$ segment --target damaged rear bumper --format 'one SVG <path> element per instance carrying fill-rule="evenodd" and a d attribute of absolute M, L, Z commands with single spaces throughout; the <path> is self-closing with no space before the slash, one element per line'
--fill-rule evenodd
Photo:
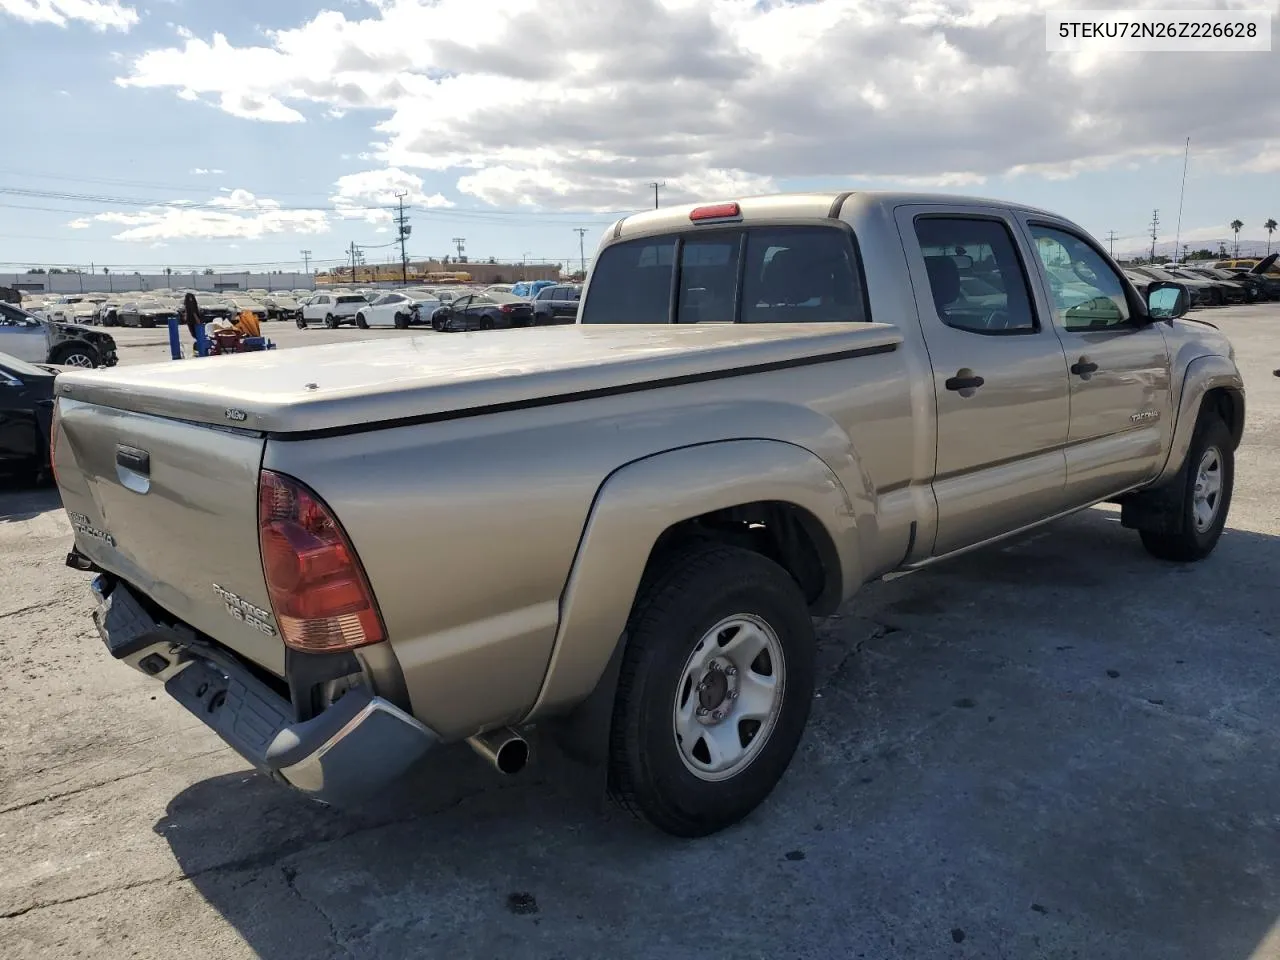
<path fill-rule="evenodd" d="M 340 806 L 353 805 L 384 790 L 440 740 L 434 732 L 389 701 L 364 689 L 350 689 L 328 708 L 309 720 L 297 721 L 292 704 L 233 657 L 184 626 L 161 623 L 151 615 L 127 585 L 103 574 L 92 582 L 98 605 L 93 617 L 102 640 L 113 657 L 163 683 L 168 694 L 208 726 L 257 769 L 319 801 Z"/>

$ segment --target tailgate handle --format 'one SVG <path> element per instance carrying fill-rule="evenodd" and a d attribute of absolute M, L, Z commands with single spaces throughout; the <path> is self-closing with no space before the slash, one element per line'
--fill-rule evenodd
<path fill-rule="evenodd" d="M 150 456 L 147 451 L 137 448 L 117 444 L 116 453 L 116 465 L 144 477 L 149 476 L 150 466 Z"/>

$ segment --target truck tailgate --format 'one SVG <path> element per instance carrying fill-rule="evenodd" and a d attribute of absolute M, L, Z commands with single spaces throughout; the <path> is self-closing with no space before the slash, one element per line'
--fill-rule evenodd
<path fill-rule="evenodd" d="M 81 552 L 155 601 L 168 612 L 278 676 L 284 674 L 284 648 L 274 624 L 260 558 L 257 518 L 258 475 L 265 441 L 258 435 L 127 411 L 62 396 L 54 453 L 59 487 Z"/>

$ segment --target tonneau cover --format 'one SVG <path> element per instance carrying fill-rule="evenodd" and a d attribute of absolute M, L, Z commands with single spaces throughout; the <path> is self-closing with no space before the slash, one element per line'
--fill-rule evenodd
<path fill-rule="evenodd" d="M 100 405 L 167 418 L 280 434 L 335 430 L 387 421 L 512 405 L 553 397 L 569 398 L 620 387 L 797 362 L 851 351 L 892 349 L 903 340 L 900 331 L 890 324 L 825 324 L 577 325 L 454 334 L 423 334 L 112 368 L 61 373 L 56 382 L 57 394 Z"/>

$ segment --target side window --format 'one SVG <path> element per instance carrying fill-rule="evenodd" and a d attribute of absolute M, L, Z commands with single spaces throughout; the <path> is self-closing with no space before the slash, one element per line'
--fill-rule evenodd
<path fill-rule="evenodd" d="M 865 322 L 864 300 L 853 248 L 845 232 L 835 227 L 755 228 L 748 231 L 743 286 L 741 323 L 816 322 Z"/>
<path fill-rule="evenodd" d="M 939 319 L 946 325 L 965 331 L 990 335 L 1029 333 L 1038 329 L 1025 274 L 1007 225 L 995 220 L 943 217 L 918 217 L 915 222 L 915 231 L 925 262 L 930 290 Z"/>
<path fill-rule="evenodd" d="M 542 301 L 546 301 L 554 299 L 557 288 L 550 287 L 542 289 L 537 295 L 535 299 Z"/>
<path fill-rule="evenodd" d="M 669 323 L 670 298 L 676 243 L 676 237 L 667 236 L 626 241 L 606 247 L 593 270 L 590 296 L 585 301 L 582 322 L 602 324 L 633 323 Z"/>
<path fill-rule="evenodd" d="M 1108 263 L 1083 239 L 1064 231 L 1032 223 L 1031 231 L 1036 243 L 1036 250 L 1048 282 L 1056 320 L 1065 330 L 1078 332 L 1104 330 L 1127 325 L 1130 319 L 1129 307 L 1121 280 Z"/>
<path fill-rule="evenodd" d="M 681 248 L 677 319 L 677 323 L 722 322 L 733 323 L 736 295 L 741 234 L 735 233 L 686 238 Z"/>

